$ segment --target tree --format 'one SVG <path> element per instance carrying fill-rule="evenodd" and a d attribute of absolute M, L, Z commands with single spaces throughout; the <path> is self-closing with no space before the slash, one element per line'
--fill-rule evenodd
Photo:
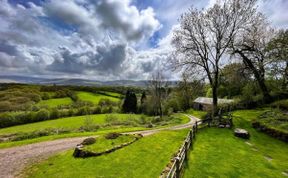
<path fill-rule="evenodd" d="M 178 83 L 178 87 L 176 88 L 177 92 L 177 97 L 180 102 L 179 103 L 180 107 L 182 110 L 186 110 L 190 108 L 194 99 L 199 96 L 203 95 L 204 93 L 204 83 L 199 80 L 196 79 L 191 77 L 191 75 L 186 72 L 183 72 L 181 76 L 182 76 L 182 78 L 180 82 Z"/>
<path fill-rule="evenodd" d="M 288 82 L 288 31 L 287 29 L 285 30 L 281 30 L 277 33 L 276 37 L 271 40 L 268 44 L 267 49 L 269 53 L 269 57 L 272 62 L 271 65 L 271 67 L 273 71 L 274 76 L 280 76 L 282 79 L 282 90 L 287 90 Z"/>
<path fill-rule="evenodd" d="M 136 113 L 137 111 L 137 98 L 134 92 L 133 92 L 129 90 L 127 90 L 123 105 L 122 104 L 122 109 L 124 113 Z"/>
<path fill-rule="evenodd" d="M 266 70 L 265 69 L 266 65 L 270 62 L 266 48 L 274 33 L 273 29 L 269 27 L 269 25 L 264 16 L 260 13 L 253 16 L 251 23 L 250 23 L 243 28 L 232 45 L 232 54 L 240 58 L 248 69 L 252 72 L 262 92 L 263 96 L 265 102 L 270 102 L 271 98 L 269 91 L 265 83 L 265 74 Z"/>
<path fill-rule="evenodd" d="M 242 90 L 246 83 L 251 80 L 251 76 L 250 71 L 246 69 L 245 65 L 242 63 L 230 63 L 232 64 L 228 64 L 221 69 L 220 80 L 219 94 L 221 97 L 225 97 L 226 95 L 229 99 L 230 98 L 234 96 L 241 95 Z"/>
<path fill-rule="evenodd" d="M 217 108 L 217 92 L 219 84 L 219 68 L 223 58 L 223 56 L 233 41 L 239 30 L 249 22 L 251 17 L 255 12 L 254 6 L 257 0 L 226 0 L 221 5 L 217 4 L 207 10 L 200 11 L 191 7 L 188 12 L 183 14 L 180 19 L 180 29 L 174 31 L 173 43 L 175 48 L 175 57 L 171 61 L 175 69 L 181 69 L 198 72 L 197 70 L 201 70 L 207 76 L 212 89 L 213 101 L 213 107 L 212 111 L 214 116 L 215 111 Z"/>
<path fill-rule="evenodd" d="M 161 70 L 157 70 L 156 72 L 152 74 L 152 77 L 148 84 L 148 87 L 151 93 L 151 101 L 154 102 L 150 104 L 153 105 L 154 113 L 154 115 L 160 115 L 161 118 L 163 115 L 163 100 L 167 97 L 168 93 L 167 95 L 168 89 L 167 91 L 168 86 L 168 83 L 163 74 Z"/>

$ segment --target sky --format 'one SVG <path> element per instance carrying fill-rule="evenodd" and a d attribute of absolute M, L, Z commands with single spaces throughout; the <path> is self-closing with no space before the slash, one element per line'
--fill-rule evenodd
<path fill-rule="evenodd" d="M 0 0 L 0 75 L 15 75 L 54 78 L 77 78 L 103 80 L 120 80 L 124 79 L 135 80 L 149 79 L 152 72 L 160 68 L 164 71 L 165 76 L 171 80 L 177 79 L 180 75 L 163 66 L 171 56 L 172 47 L 170 42 L 173 36 L 173 29 L 177 28 L 179 16 L 192 6 L 199 9 L 211 7 L 218 0 Z M 265 14 L 275 28 L 288 28 L 288 0 L 258 0 L 259 11 Z"/>

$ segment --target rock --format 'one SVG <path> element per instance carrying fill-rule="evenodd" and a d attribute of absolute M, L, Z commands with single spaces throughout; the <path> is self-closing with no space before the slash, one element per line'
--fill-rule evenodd
<path fill-rule="evenodd" d="M 250 135 L 248 131 L 244 129 L 236 128 L 234 131 L 234 135 L 237 137 L 244 138 L 245 139 L 249 139 Z"/>
<path fill-rule="evenodd" d="M 225 128 L 225 125 L 219 124 L 221 125 L 218 125 L 219 128 Z"/>
<path fill-rule="evenodd" d="M 84 139 L 82 143 L 80 144 L 85 145 L 90 145 L 95 143 L 96 141 L 97 140 L 93 137 L 89 137 L 89 138 Z"/>
<path fill-rule="evenodd" d="M 227 128 L 231 128 L 231 125 L 227 124 L 226 125 L 225 127 Z"/>
<path fill-rule="evenodd" d="M 107 139 L 114 139 L 118 138 L 121 134 L 119 133 L 109 133 L 104 137 Z"/>

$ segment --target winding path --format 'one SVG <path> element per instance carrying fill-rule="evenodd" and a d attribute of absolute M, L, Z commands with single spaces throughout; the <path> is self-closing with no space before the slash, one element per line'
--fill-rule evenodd
<path fill-rule="evenodd" d="M 74 138 L 68 138 L 42 142 L 22 146 L 14 147 L 10 148 L 0 149 L 0 178 L 10 178 L 19 177 L 20 172 L 22 171 L 24 167 L 32 163 L 40 161 L 56 153 L 70 149 L 74 148 L 79 142 L 88 137 L 78 137 Z M 127 132 L 127 134 L 141 134 L 145 136 L 151 135 L 163 130 L 177 130 L 186 128 L 190 128 L 195 122 L 201 120 L 193 116 L 187 114 L 183 114 L 191 119 L 188 123 L 170 127 L 168 128 L 162 128 L 158 129 L 141 131 L 131 132 Z"/>

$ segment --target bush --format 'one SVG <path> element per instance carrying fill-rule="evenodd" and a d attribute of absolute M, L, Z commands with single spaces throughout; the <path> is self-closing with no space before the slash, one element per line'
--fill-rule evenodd
<path fill-rule="evenodd" d="M 90 116 L 86 116 L 84 120 L 83 126 L 80 127 L 80 131 L 95 131 L 99 129 L 100 127 L 99 125 L 95 124 L 93 120 Z"/>
<path fill-rule="evenodd" d="M 282 100 L 274 102 L 270 105 L 272 106 L 270 107 L 277 108 L 284 110 L 288 110 L 288 99 L 284 100 Z"/>
<path fill-rule="evenodd" d="M 49 111 L 45 109 L 43 109 L 39 110 L 36 114 L 36 120 L 39 121 L 49 120 L 50 118 L 50 112 Z"/>

